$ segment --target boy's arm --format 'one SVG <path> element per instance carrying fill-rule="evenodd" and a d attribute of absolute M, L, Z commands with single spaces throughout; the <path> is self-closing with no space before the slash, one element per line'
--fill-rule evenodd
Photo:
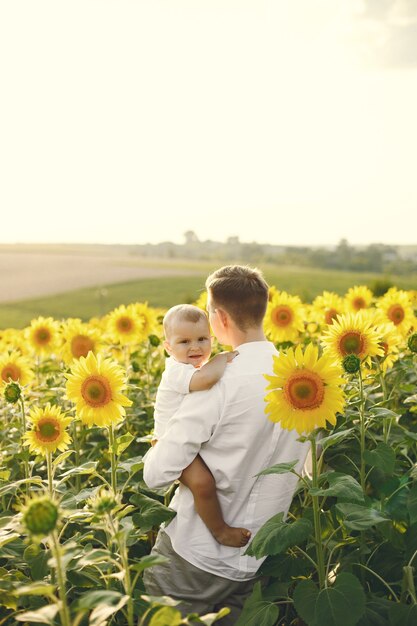
<path fill-rule="evenodd" d="M 210 389 L 220 379 L 224 372 L 227 364 L 233 360 L 238 355 L 237 350 L 232 352 L 223 352 L 216 355 L 194 373 L 190 381 L 189 388 L 190 392 Z"/>

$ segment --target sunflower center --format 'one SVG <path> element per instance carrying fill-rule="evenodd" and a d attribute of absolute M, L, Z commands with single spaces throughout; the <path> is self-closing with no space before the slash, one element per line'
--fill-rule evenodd
<path fill-rule="evenodd" d="M 387 342 L 383 341 L 380 341 L 379 344 L 382 349 L 383 349 L 385 357 L 387 355 L 389 350 L 389 346 Z"/>
<path fill-rule="evenodd" d="M 327 309 L 325 313 L 325 322 L 330 325 L 336 317 L 338 315 L 338 311 L 336 309 L 332 308 L 328 309 Z"/>
<path fill-rule="evenodd" d="M 134 326 L 133 320 L 130 317 L 126 316 L 121 316 L 117 321 L 116 326 L 117 324 L 118 331 L 122 333 L 127 333 L 131 332 Z"/>
<path fill-rule="evenodd" d="M 59 437 L 60 433 L 60 429 L 59 424 L 54 418 L 50 417 L 46 417 L 41 419 L 40 419 L 37 425 L 37 437 L 40 441 L 45 442 L 53 442 Z"/>
<path fill-rule="evenodd" d="M 404 319 L 405 317 L 405 312 L 402 306 L 398 304 L 393 304 L 389 309 L 387 313 L 388 316 L 391 321 L 396 325 L 400 324 Z"/>
<path fill-rule="evenodd" d="M 354 298 L 352 302 L 353 307 L 355 310 L 359 310 L 365 308 L 366 308 L 366 303 L 363 297 L 357 296 L 359 297 Z"/>
<path fill-rule="evenodd" d="M 293 317 L 293 313 L 292 309 L 288 306 L 284 305 L 280 305 L 274 309 L 271 316 L 272 320 L 275 325 L 281 327 L 285 327 L 292 323 Z"/>
<path fill-rule="evenodd" d="M 9 363 L 2 369 L 1 374 L 2 380 L 8 383 L 10 378 L 14 381 L 18 381 L 21 375 L 21 371 L 19 367 L 15 364 L 11 363 Z"/>
<path fill-rule="evenodd" d="M 81 394 L 86 403 L 90 406 L 95 408 L 104 406 L 110 402 L 112 398 L 111 388 L 107 379 L 104 376 L 97 375 L 93 376 L 89 376 L 83 383 L 81 389 Z"/>
<path fill-rule="evenodd" d="M 284 393 L 287 400 L 294 409 L 309 410 L 315 409 L 322 404 L 324 396 L 324 384 L 322 380 L 316 373 L 306 370 L 300 370 L 289 377 L 284 386 Z"/>
<path fill-rule="evenodd" d="M 350 331 L 352 332 L 347 332 L 342 335 L 339 341 L 339 348 L 342 355 L 345 356 L 352 353 L 358 355 L 362 353 L 364 348 L 364 340 L 360 332 L 354 331 Z"/>
<path fill-rule="evenodd" d="M 51 334 L 48 328 L 44 327 L 40 327 L 36 330 L 35 337 L 36 340 L 39 345 L 45 345 L 49 343 L 51 338 Z"/>
<path fill-rule="evenodd" d="M 71 341 L 71 349 L 72 355 L 76 358 L 80 358 L 81 356 L 86 357 L 89 351 L 93 351 L 94 345 L 93 340 L 89 337 L 85 335 L 76 335 Z"/>

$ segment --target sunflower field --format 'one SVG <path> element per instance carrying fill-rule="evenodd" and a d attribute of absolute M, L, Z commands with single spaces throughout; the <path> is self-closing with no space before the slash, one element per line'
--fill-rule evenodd
<path fill-rule="evenodd" d="M 176 513 L 168 507 L 176 485 L 166 490 L 149 491 L 142 478 L 143 459 L 152 439 L 154 399 L 164 366 L 161 322 L 165 310 L 151 308 L 145 303 L 133 303 L 89 321 L 38 317 L 26 328 L 0 330 L 0 502 L 0 626 L 37 623 L 66 626 L 168 626 L 221 623 L 228 607 L 216 614 L 181 616 L 173 598 L 146 596 L 142 573 L 161 559 L 149 555 L 160 524 L 171 520 Z M 312 626 L 409 626 L 417 624 L 416 558 L 417 553 L 417 292 L 392 288 L 377 299 L 366 286 L 354 286 L 343 297 L 325 291 L 310 304 L 271 286 L 264 333 L 279 349 L 272 374 L 265 379 L 265 416 L 286 429 L 294 429 L 311 443 L 311 454 L 299 481 L 287 519 L 278 511 L 241 551 L 260 558 L 262 579 L 247 600 L 237 626 L 307 625 Z M 297 458 L 265 469 L 260 476 L 295 472 Z M 205 308 L 204 295 L 195 305 Z"/>

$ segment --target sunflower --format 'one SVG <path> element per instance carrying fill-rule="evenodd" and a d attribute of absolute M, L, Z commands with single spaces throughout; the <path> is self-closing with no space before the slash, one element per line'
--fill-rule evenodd
<path fill-rule="evenodd" d="M 137 316 L 142 322 L 142 338 L 145 339 L 150 335 L 156 333 L 158 329 L 158 317 L 157 312 L 153 309 L 149 307 L 147 303 L 136 303 L 132 305 L 135 312 Z"/>
<path fill-rule="evenodd" d="M 323 335 L 322 342 L 324 346 L 324 350 L 333 358 L 342 360 L 349 354 L 354 354 L 363 361 L 373 356 L 383 356 L 384 351 L 380 344 L 381 338 L 377 330 L 373 325 L 371 320 L 359 312 L 355 314 L 349 313 L 338 317 L 328 328 Z"/>
<path fill-rule="evenodd" d="M 368 287 L 361 285 L 363 286 L 357 286 L 351 287 L 348 291 L 345 296 L 345 300 L 348 310 L 352 312 L 356 312 L 362 309 L 366 309 L 370 306 L 372 301 L 373 295 L 372 291 Z"/>
<path fill-rule="evenodd" d="M 333 292 L 323 291 L 323 293 L 315 298 L 312 304 L 313 309 L 317 315 L 317 321 L 322 325 L 331 325 L 337 316 L 343 314 L 345 311 L 345 304 L 342 297 Z"/>
<path fill-rule="evenodd" d="M 17 351 L 14 351 L 0 358 L 0 388 L 10 381 L 17 382 L 22 386 L 27 385 L 33 377 L 33 373 L 31 369 L 29 360 L 24 357 Z"/>
<path fill-rule="evenodd" d="M 100 332 L 87 324 L 83 324 L 80 319 L 68 319 L 63 327 L 62 334 L 64 342 L 62 348 L 62 356 L 65 362 L 69 365 L 74 359 L 78 359 L 82 356 L 86 357 L 90 351 L 97 353 L 99 346 Z"/>
<path fill-rule="evenodd" d="M 416 320 L 409 294 L 405 291 L 392 288 L 378 301 L 377 305 L 378 309 L 382 312 L 386 320 L 393 323 L 396 326 L 397 330 L 402 336 L 406 336 L 410 329 L 416 324 Z"/>
<path fill-rule="evenodd" d="M 23 435 L 24 445 L 29 446 L 29 451 L 38 454 L 45 455 L 55 452 L 56 450 L 65 451 L 72 440 L 65 429 L 72 420 L 72 418 L 65 415 L 58 406 L 52 406 L 48 403 L 43 409 L 36 407 L 30 411 L 29 417 L 33 425 L 32 429 Z"/>
<path fill-rule="evenodd" d="M 137 314 L 133 304 L 127 306 L 121 305 L 110 313 L 107 317 L 107 332 L 110 340 L 117 344 L 126 345 L 139 343 L 144 337 L 143 331 L 144 321 Z"/>
<path fill-rule="evenodd" d="M 264 326 L 265 332 L 270 339 L 275 342 L 280 343 L 288 341 L 293 342 L 297 341 L 299 335 L 304 329 L 304 310 L 299 296 L 292 296 L 284 291 L 276 293 L 269 302 L 267 308 L 264 320 Z"/>
<path fill-rule="evenodd" d="M 202 309 L 202 310 L 206 311 L 207 303 L 207 291 L 202 291 L 199 297 L 194 303 L 195 306 Z"/>
<path fill-rule="evenodd" d="M 381 370 L 385 372 L 393 366 L 394 362 L 398 360 L 401 347 L 404 346 L 404 339 L 398 332 L 394 324 L 390 322 L 388 323 L 379 325 L 377 329 L 380 336 L 380 344 L 383 349 L 383 356 L 379 358 Z"/>
<path fill-rule="evenodd" d="M 86 425 L 108 426 L 122 420 L 125 415 L 124 407 L 129 406 L 133 403 L 125 396 L 120 393 L 125 386 L 125 372 L 117 363 L 110 359 L 103 359 L 99 354 L 96 358 L 93 352 L 89 352 L 88 356 L 73 362 L 71 373 L 67 375 L 66 393 L 68 399 L 76 404 L 76 413 Z"/>
<path fill-rule="evenodd" d="M 26 338 L 32 349 L 37 354 L 43 356 L 48 355 L 56 351 L 60 343 L 59 324 L 51 317 L 46 318 L 42 317 L 39 317 L 32 321 L 30 326 L 26 330 Z"/>
<path fill-rule="evenodd" d="M 309 432 L 319 427 L 326 428 L 326 421 L 334 425 L 336 421 L 336 414 L 343 411 L 345 401 L 342 386 L 345 382 L 342 376 L 342 368 L 329 355 L 318 356 L 318 348 L 310 343 L 303 354 L 301 346 L 289 349 L 285 352 L 274 358 L 274 375 L 265 377 L 270 383 L 267 388 L 271 392 L 264 397 L 267 403 L 265 411 L 272 422 L 280 422 L 281 427 L 288 430 L 294 429 L 300 434 Z"/>

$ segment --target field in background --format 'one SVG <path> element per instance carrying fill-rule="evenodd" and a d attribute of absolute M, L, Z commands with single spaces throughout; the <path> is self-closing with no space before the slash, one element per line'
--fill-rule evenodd
<path fill-rule="evenodd" d="M 162 262 L 146 259 L 146 267 L 151 271 L 153 265 L 157 270 L 154 277 L 107 284 L 96 285 L 70 291 L 63 292 L 63 284 L 59 282 L 56 294 L 0 304 L 0 328 L 21 328 L 40 315 L 57 318 L 76 317 L 86 320 L 94 316 L 101 316 L 119 305 L 137 301 L 147 302 L 153 307 L 168 307 L 181 302 L 194 302 L 204 288 L 204 284 L 207 274 L 218 266 L 202 262 Z M 307 303 L 324 290 L 334 291 L 342 295 L 352 286 L 358 284 L 365 284 L 371 287 L 378 280 L 382 279 L 381 275 L 360 273 L 331 271 L 317 269 L 285 266 L 281 268 L 275 266 L 259 264 L 269 284 L 274 285 L 278 288 L 300 296 Z M 413 289 L 417 286 L 417 275 L 405 277 L 390 276 L 390 281 L 400 288 Z M 192 275 L 183 275 L 185 268 L 192 272 Z M 163 276 L 164 271 L 170 271 L 173 275 Z M 132 263 L 139 263 L 138 259 L 132 258 Z"/>

